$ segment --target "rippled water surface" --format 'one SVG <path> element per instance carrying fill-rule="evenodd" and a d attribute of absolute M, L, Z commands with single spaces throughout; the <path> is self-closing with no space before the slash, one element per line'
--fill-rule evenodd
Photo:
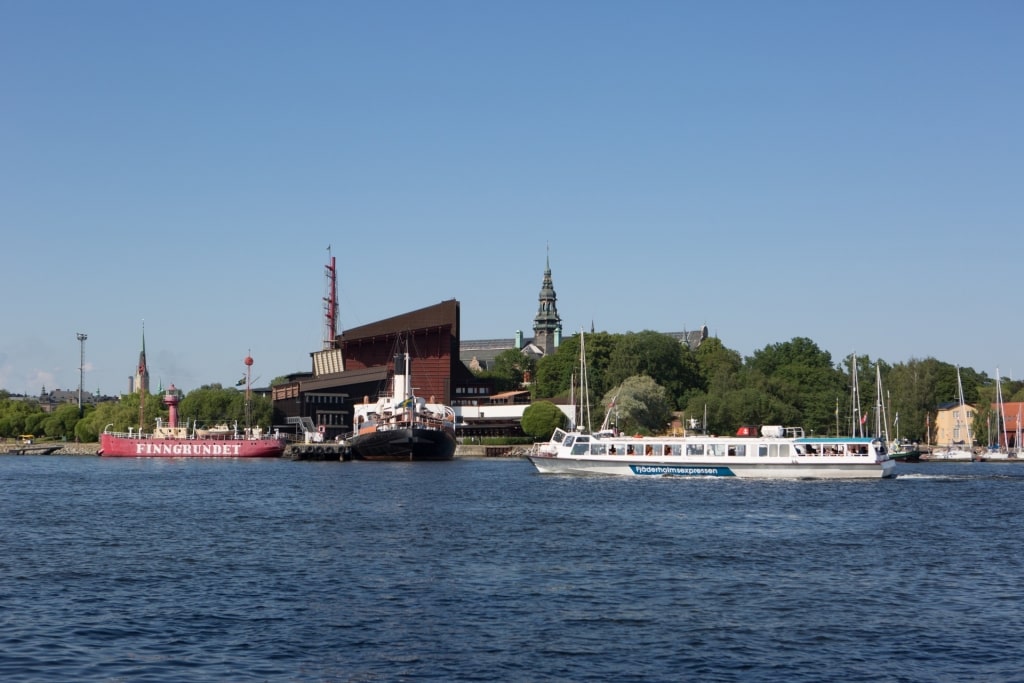
<path fill-rule="evenodd" d="M 143 460 L 58 456 L 2 456 L 0 460 L 0 681 L 766 681 L 1024 681 L 1024 512 L 1024 463 L 900 464 L 896 480 L 864 482 L 785 482 L 539 476 L 522 460 L 459 460 L 447 463 L 303 463 L 279 460 Z"/>

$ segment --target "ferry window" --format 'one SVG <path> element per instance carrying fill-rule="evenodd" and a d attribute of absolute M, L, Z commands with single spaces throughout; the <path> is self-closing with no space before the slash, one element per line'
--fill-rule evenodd
<path fill-rule="evenodd" d="M 707 447 L 707 454 L 711 456 L 721 456 L 726 455 L 726 448 L 725 444 L 709 444 Z"/>
<path fill-rule="evenodd" d="M 583 440 L 578 440 L 573 446 L 571 451 L 572 455 L 582 455 L 587 453 L 589 444 Z"/>
<path fill-rule="evenodd" d="M 662 451 L 664 455 L 672 455 L 672 449 L 670 445 L 666 444 L 663 449 L 663 451 Z"/>
<path fill-rule="evenodd" d="M 653 455 L 654 453 L 654 449 L 652 445 L 648 444 L 645 448 L 645 455 Z"/>
<path fill-rule="evenodd" d="M 634 453 L 634 446 L 632 445 L 627 445 L 626 448 L 626 454 L 629 455 L 633 455 Z"/>
<path fill-rule="evenodd" d="M 768 455 L 768 446 L 765 444 L 758 444 L 758 456 L 763 457 Z"/>
<path fill-rule="evenodd" d="M 740 445 L 735 445 L 730 454 L 731 455 L 741 456 L 742 457 L 746 455 L 746 444 L 738 444 Z"/>
<path fill-rule="evenodd" d="M 606 448 L 605 444 L 597 443 L 591 444 L 591 451 L 590 451 L 592 455 L 602 455 L 606 454 Z"/>
<path fill-rule="evenodd" d="M 681 444 L 672 444 L 665 447 L 671 449 L 670 454 L 678 456 L 682 454 Z"/>
<path fill-rule="evenodd" d="M 612 455 L 617 454 L 617 450 L 615 445 L 611 444 L 608 449 L 608 453 Z"/>
<path fill-rule="evenodd" d="M 686 455 L 704 455 L 704 444 L 687 444 Z"/>

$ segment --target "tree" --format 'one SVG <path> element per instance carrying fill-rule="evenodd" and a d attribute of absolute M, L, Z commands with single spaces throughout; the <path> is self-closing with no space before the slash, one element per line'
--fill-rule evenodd
<path fill-rule="evenodd" d="M 647 375 L 636 375 L 625 380 L 617 387 L 608 392 L 603 399 L 603 405 L 611 405 L 614 399 L 614 426 L 619 430 L 626 433 L 655 434 L 664 432 L 672 419 L 672 404 L 666 390 Z"/>
<path fill-rule="evenodd" d="M 955 394 L 955 367 L 943 364 L 933 358 L 925 359 L 914 359 L 892 366 L 887 373 L 883 373 L 883 383 L 889 402 L 887 408 L 890 418 L 894 423 L 898 415 L 898 430 L 894 427 L 892 437 L 898 431 L 900 437 L 920 442 L 929 441 L 926 424 L 933 424 L 937 404 L 950 400 L 944 397 L 939 399 L 938 387 L 940 382 L 940 376 L 947 375 L 952 381 L 950 386 Z"/>
<path fill-rule="evenodd" d="M 67 438 L 74 435 L 75 426 L 79 419 L 79 414 L 77 404 L 68 403 L 57 407 L 44 421 L 42 431 L 47 437 L 55 439 L 60 438 Z"/>
<path fill-rule="evenodd" d="M 693 355 L 701 378 L 700 389 L 706 390 L 716 383 L 726 383 L 733 385 L 743 366 L 743 360 L 739 353 L 726 348 L 718 338 L 708 338 L 702 342 Z"/>
<path fill-rule="evenodd" d="M 572 378 L 579 368 L 579 336 L 563 339 L 555 353 L 544 356 L 538 360 L 536 372 L 536 380 L 533 387 L 533 399 L 569 397 Z"/>
<path fill-rule="evenodd" d="M 770 421 L 759 423 L 802 427 L 820 433 L 829 433 L 835 426 L 835 399 L 847 393 L 847 382 L 842 372 L 835 368 L 830 354 L 820 348 L 809 338 L 797 337 L 787 342 L 766 346 L 748 359 L 743 386 L 761 386 L 768 400 L 759 405 Z"/>
<path fill-rule="evenodd" d="M 606 386 L 617 386 L 630 377 L 645 375 L 666 389 L 673 406 L 688 389 L 701 387 L 702 383 L 698 367 L 688 348 L 672 337 L 663 333 L 648 330 L 623 335 L 618 339 L 610 356 L 606 376 Z"/>
<path fill-rule="evenodd" d="M 29 421 L 42 412 L 38 403 L 5 398 L 0 401 L 0 437 L 11 438 L 28 433 L 34 433 L 27 428 Z"/>
<path fill-rule="evenodd" d="M 517 388 L 522 385 L 527 375 L 533 376 L 536 368 L 536 359 L 523 353 L 516 349 L 507 349 L 495 357 L 493 371 L 497 375 L 507 378 L 511 384 L 510 389 Z"/>
<path fill-rule="evenodd" d="M 478 378 L 490 380 L 496 392 L 516 390 L 523 385 L 526 375 L 533 376 L 536 366 L 536 360 L 516 349 L 512 348 L 504 351 L 496 356 L 491 369 L 475 373 Z"/>
<path fill-rule="evenodd" d="M 565 414 L 555 405 L 546 401 L 539 401 L 528 406 L 524 411 L 521 422 L 521 427 L 524 433 L 538 440 L 548 439 L 554 430 L 565 426 L 567 421 Z"/>
<path fill-rule="evenodd" d="M 76 441 L 86 443 L 97 442 L 99 439 L 100 430 L 96 428 L 96 421 L 92 419 L 95 413 L 103 406 L 111 405 L 108 403 L 104 403 L 99 405 L 88 405 L 84 406 L 82 419 L 78 420 L 74 427 L 74 436 Z"/>
<path fill-rule="evenodd" d="M 201 426 L 207 427 L 222 423 L 235 423 L 244 424 L 245 415 L 244 408 L 244 393 L 232 388 L 227 390 L 218 383 L 205 385 L 188 393 L 179 403 L 178 412 L 181 417 Z"/>
<path fill-rule="evenodd" d="M 147 394 L 143 397 L 136 393 L 121 395 L 120 401 L 99 404 L 95 412 L 83 418 L 88 420 L 86 428 L 98 434 L 106 430 L 109 425 L 110 431 L 126 432 L 130 429 L 151 432 L 158 418 L 166 422 L 168 412 L 162 401 L 162 396 Z M 141 417 L 145 423 L 140 428 L 140 398 L 145 402 Z"/>

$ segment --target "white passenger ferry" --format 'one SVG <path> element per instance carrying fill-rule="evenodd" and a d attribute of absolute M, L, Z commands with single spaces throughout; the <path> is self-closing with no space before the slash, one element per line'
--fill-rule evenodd
<path fill-rule="evenodd" d="M 556 429 L 549 442 L 539 446 L 529 458 L 540 473 L 605 474 L 640 476 L 726 477 L 772 479 L 866 479 L 893 477 L 896 461 L 889 458 L 885 444 L 881 440 L 867 437 L 805 437 L 802 429 L 765 426 L 760 432 L 729 437 L 700 435 L 694 436 L 632 437 L 606 432 L 587 434 Z"/>

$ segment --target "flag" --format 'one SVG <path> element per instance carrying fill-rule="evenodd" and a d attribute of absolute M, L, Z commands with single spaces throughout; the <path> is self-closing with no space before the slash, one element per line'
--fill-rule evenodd
<path fill-rule="evenodd" d="M 396 409 L 404 409 L 411 408 L 415 405 L 415 401 L 414 397 L 409 397 L 396 405 Z"/>
<path fill-rule="evenodd" d="M 245 385 L 246 381 L 246 377 L 244 377 L 237 381 L 235 386 L 241 386 Z"/>
<path fill-rule="evenodd" d="M 863 414 L 860 419 L 860 424 L 863 425 L 865 424 L 867 418 L 867 414 Z"/>
<path fill-rule="evenodd" d="M 894 425 L 897 425 L 899 421 L 899 416 L 898 412 L 897 412 L 894 419 Z"/>

